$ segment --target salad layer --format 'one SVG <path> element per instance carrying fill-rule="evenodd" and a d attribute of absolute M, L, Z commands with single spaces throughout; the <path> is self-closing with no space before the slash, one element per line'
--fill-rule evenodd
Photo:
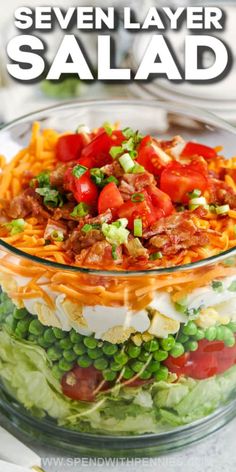
<path fill-rule="evenodd" d="M 189 423 L 209 414 L 232 397 L 236 387 L 236 351 L 235 342 L 236 322 L 205 329 L 199 328 L 193 320 L 182 326 L 176 338 L 170 335 L 166 339 L 155 338 L 136 344 L 133 340 L 122 344 L 114 344 L 97 340 L 92 336 L 82 336 L 72 330 L 68 333 L 59 329 L 44 326 L 25 309 L 19 309 L 13 304 L 6 294 L 2 293 L 0 308 L 0 375 L 6 390 L 35 415 L 39 417 L 48 416 L 57 421 L 59 425 L 82 431 L 136 434 L 164 431 L 171 427 Z"/>
<path fill-rule="evenodd" d="M 41 131 L 35 122 L 30 143 L 7 165 L 1 157 L 2 172 L 0 178 L 0 239 L 21 252 L 15 253 L 2 246 L 0 252 L 1 265 L 0 282 L 3 292 L 0 299 L 0 376 L 7 391 L 35 415 L 51 417 L 61 425 L 82 431 L 102 431 L 114 433 L 135 434 L 157 432 L 188 423 L 208 415 L 234 395 L 236 384 L 236 279 L 235 258 L 228 256 L 221 261 L 192 269 L 184 266 L 235 247 L 236 191 L 236 158 L 225 160 L 219 148 L 213 148 L 176 137 L 166 141 L 127 128 L 123 129 L 106 124 L 93 131 L 81 126 L 76 132 L 62 134 L 50 129 Z M 167 268 L 181 266 L 181 271 L 149 273 L 149 269 Z M 98 272 L 74 271 L 70 267 L 98 269 Z M 146 269 L 145 276 L 126 272 Z M 45 260 L 62 264 L 56 266 L 45 264 Z M 22 252 L 33 256 L 33 260 L 23 257 Z"/>
<path fill-rule="evenodd" d="M 0 237 L 6 242 L 30 254 L 56 262 L 83 267 L 123 270 L 146 269 L 175 266 L 197 261 L 216 254 L 235 246 L 236 191 L 235 176 L 236 158 L 226 159 L 220 154 L 221 148 L 211 148 L 202 144 L 187 142 L 178 136 L 166 141 L 149 135 L 145 136 L 129 128 L 122 129 L 106 124 L 92 131 L 82 125 L 76 132 L 61 135 L 54 130 L 44 130 L 40 134 L 39 125 L 34 123 L 31 142 L 8 165 L 2 160 L 2 173 L 0 179 L 1 221 Z"/>

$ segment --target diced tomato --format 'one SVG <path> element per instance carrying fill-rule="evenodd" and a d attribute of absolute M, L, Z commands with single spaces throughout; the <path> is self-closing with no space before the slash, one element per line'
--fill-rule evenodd
<path fill-rule="evenodd" d="M 112 162 L 113 160 L 109 153 L 111 146 L 120 146 L 125 139 L 125 138 L 121 131 L 113 131 L 111 135 L 109 135 L 105 132 L 97 135 L 88 145 L 84 147 L 82 151 L 81 156 L 78 162 L 79 164 L 84 165 L 89 168 L 97 167 L 101 167 Z"/>
<path fill-rule="evenodd" d="M 206 159 L 214 159 L 217 155 L 216 151 L 212 148 L 202 144 L 200 144 L 193 142 L 188 142 L 185 146 L 183 150 L 181 155 L 184 157 L 191 157 L 196 155 L 204 157 Z"/>
<path fill-rule="evenodd" d="M 174 358 L 170 355 L 164 362 L 170 371 L 176 373 L 178 376 L 183 375 L 197 379 L 204 379 L 224 372 L 236 363 L 236 345 L 232 347 L 226 347 L 222 341 L 212 341 L 210 342 L 204 339 L 198 342 L 198 349 L 194 352 L 188 352 L 178 358 Z"/>
<path fill-rule="evenodd" d="M 172 160 L 162 149 L 158 147 L 158 146 L 152 138 L 151 136 L 145 136 L 142 140 L 139 147 L 138 153 L 137 162 L 145 168 L 149 172 L 156 176 L 159 176 L 164 167 L 169 164 Z"/>
<path fill-rule="evenodd" d="M 130 200 L 126 201 L 118 210 L 118 216 L 121 218 L 128 218 L 128 228 L 133 231 L 134 219 L 141 218 L 142 222 L 143 228 L 146 228 L 156 221 L 157 215 L 153 206 L 146 192 L 141 192 L 146 196 L 145 200 L 141 202 L 133 202 Z M 161 217 L 161 211 L 160 214 L 158 217 Z"/>
<path fill-rule="evenodd" d="M 89 205 L 94 206 L 96 203 L 98 196 L 98 191 L 97 187 L 93 181 L 91 179 L 88 173 L 86 172 L 79 178 L 75 177 L 74 184 L 74 196 L 77 201 L 86 203 Z"/>
<path fill-rule="evenodd" d="M 199 189 L 203 193 L 208 187 L 208 182 L 207 178 L 204 174 L 197 171 L 195 166 L 190 165 L 182 165 L 178 162 L 174 162 L 167 166 L 164 170 L 161 175 L 160 183 L 160 187 L 162 191 L 168 194 L 173 202 L 182 203 L 186 203 L 189 199 L 187 194 L 195 189 Z"/>
<path fill-rule="evenodd" d="M 77 160 L 80 156 L 82 150 L 87 143 L 87 142 L 83 133 L 78 133 L 76 134 L 70 134 L 60 137 L 57 142 L 56 147 L 56 157 L 59 161 L 66 162 L 73 161 Z"/>
<path fill-rule="evenodd" d="M 145 189 L 148 194 L 155 209 L 162 210 L 163 214 L 162 216 L 167 216 L 171 214 L 173 212 L 174 208 L 170 196 L 165 193 L 159 189 L 154 185 L 150 185 L 150 186 L 145 187 Z"/>
<path fill-rule="evenodd" d="M 78 178 L 74 176 L 72 172 L 72 168 L 68 168 L 65 173 L 64 178 L 64 184 L 65 188 L 72 192 L 74 196 L 78 203 L 83 202 L 89 204 L 87 205 L 95 206 L 98 198 L 98 191 L 97 187 L 94 182 L 90 179 L 89 171 L 86 171 L 82 176 Z"/>
<path fill-rule="evenodd" d="M 98 212 L 99 214 L 104 213 L 107 209 L 116 210 L 121 207 L 121 206 L 124 202 L 120 192 L 114 182 L 111 182 L 105 186 L 102 190 L 99 196 L 98 203 Z"/>
<path fill-rule="evenodd" d="M 62 388 L 63 394 L 74 400 L 85 401 L 90 402 L 95 400 L 95 395 L 94 393 L 96 389 L 102 381 L 103 379 L 102 373 L 96 369 L 92 366 L 90 367 L 84 368 L 76 366 L 69 372 L 64 374 L 62 378 Z M 104 384 L 103 389 L 106 387 Z"/>

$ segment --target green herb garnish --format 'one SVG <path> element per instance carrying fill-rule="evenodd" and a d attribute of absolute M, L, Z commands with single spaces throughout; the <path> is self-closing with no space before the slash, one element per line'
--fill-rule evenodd
<path fill-rule="evenodd" d="M 137 202 L 141 202 L 144 201 L 145 198 L 143 193 L 134 193 L 131 197 L 131 201 L 135 203 Z"/>
<path fill-rule="evenodd" d="M 10 231 L 10 235 L 12 236 L 22 232 L 24 231 L 25 223 L 24 219 L 20 218 L 21 219 L 17 219 L 10 221 L 12 222 L 4 223 L 3 226 L 4 226 Z"/>
<path fill-rule="evenodd" d="M 35 189 L 35 192 L 39 194 L 40 196 L 44 197 L 44 205 L 47 206 L 52 207 L 54 208 L 59 206 L 60 208 L 63 204 L 63 198 L 61 194 L 60 194 L 58 190 L 49 188 L 50 187 L 42 187 L 44 188 L 39 188 Z"/>
<path fill-rule="evenodd" d="M 138 218 L 137 218 L 135 219 L 134 220 L 134 236 L 138 237 L 142 237 L 142 219 Z"/>
<path fill-rule="evenodd" d="M 53 241 L 62 242 L 64 240 L 64 236 L 63 231 L 57 230 L 53 230 L 50 234 L 50 236 Z"/>
<path fill-rule="evenodd" d="M 117 251 L 117 247 L 116 245 L 112 245 L 112 256 L 113 260 L 117 260 L 118 258 Z"/>
<path fill-rule="evenodd" d="M 101 225 L 99 224 L 86 224 L 82 227 L 82 231 L 86 233 L 94 229 L 99 229 L 97 230 L 101 229 Z"/>
<path fill-rule="evenodd" d="M 229 291 L 234 292 L 236 291 L 236 280 L 232 282 L 228 288 Z"/>
<path fill-rule="evenodd" d="M 78 218 L 86 216 L 89 212 L 89 207 L 86 203 L 82 202 L 79 203 L 79 204 L 75 206 L 73 210 L 70 214 L 70 215 L 75 218 L 79 217 Z"/>
<path fill-rule="evenodd" d="M 219 292 L 219 293 L 223 291 L 223 283 L 221 281 L 213 280 L 211 285 L 214 291 Z"/>
<path fill-rule="evenodd" d="M 79 164 L 74 167 L 73 166 L 72 173 L 76 178 L 80 178 L 88 169 L 88 168 L 82 165 L 79 165 Z"/>
<path fill-rule="evenodd" d="M 161 252 L 159 251 L 157 252 L 155 252 L 151 254 L 150 253 L 149 260 L 154 260 L 152 261 L 159 259 L 161 259 L 163 256 Z"/>

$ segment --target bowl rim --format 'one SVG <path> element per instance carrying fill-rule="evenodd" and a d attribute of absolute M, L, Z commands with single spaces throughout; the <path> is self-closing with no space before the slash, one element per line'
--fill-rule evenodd
<path fill-rule="evenodd" d="M 5 124 L 0 127 L 0 134 L 4 131 L 10 130 L 15 125 L 21 122 L 28 118 L 32 118 L 32 122 L 40 113 L 52 112 L 57 110 L 87 107 L 91 108 L 94 106 L 130 106 L 153 107 L 157 106 L 171 113 L 178 113 L 203 121 L 209 126 L 213 125 L 219 127 L 224 130 L 236 135 L 236 128 L 214 114 L 197 107 L 191 107 L 191 110 L 186 110 L 186 106 L 178 102 L 170 101 L 136 99 L 123 98 L 119 99 L 100 99 L 67 101 L 43 108 L 21 116 Z M 201 268 L 214 263 L 220 262 L 229 257 L 236 256 L 236 246 L 204 259 L 194 262 L 177 266 L 163 267 L 155 269 L 135 270 L 108 270 L 89 268 L 69 265 L 55 262 L 35 256 L 29 254 L 7 243 L 0 238 L 0 250 L 2 246 L 11 254 L 47 267 L 70 272 L 71 271 L 83 274 L 101 276 L 130 277 L 148 275 L 160 275 L 169 274 Z"/>

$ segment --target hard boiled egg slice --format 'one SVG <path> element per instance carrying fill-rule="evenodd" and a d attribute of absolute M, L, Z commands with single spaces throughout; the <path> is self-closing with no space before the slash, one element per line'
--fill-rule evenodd
<path fill-rule="evenodd" d="M 124 306 L 120 307 L 112 307 L 97 305 L 95 306 L 85 306 L 83 309 L 83 315 L 87 323 L 88 327 L 91 331 L 95 333 L 95 338 L 102 339 L 104 334 L 113 328 L 122 327 L 123 331 L 132 327 L 134 331 L 143 332 L 147 330 L 150 324 L 149 316 L 146 310 L 136 311 L 129 311 L 127 307 Z"/>

